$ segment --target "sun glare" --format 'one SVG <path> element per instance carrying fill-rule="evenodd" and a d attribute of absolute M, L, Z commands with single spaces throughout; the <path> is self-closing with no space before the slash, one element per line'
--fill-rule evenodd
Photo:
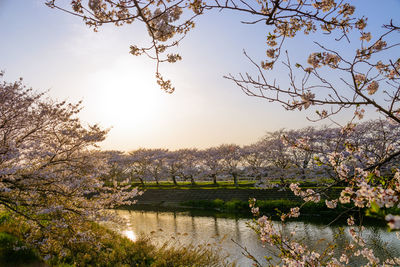
<path fill-rule="evenodd" d="M 154 78 L 149 71 L 141 70 L 140 67 L 132 68 L 132 65 L 126 67 L 123 61 L 115 66 L 92 74 L 90 81 L 95 96 L 89 100 L 85 100 L 85 104 L 90 101 L 90 105 L 96 110 L 96 116 L 104 123 L 111 126 L 121 128 L 141 127 L 150 125 L 162 108 L 162 99 L 163 95 L 154 83 Z"/>
<path fill-rule="evenodd" d="M 131 230 L 127 230 L 122 233 L 129 239 L 133 241 L 136 241 L 137 239 L 137 237 L 135 233 Z"/>

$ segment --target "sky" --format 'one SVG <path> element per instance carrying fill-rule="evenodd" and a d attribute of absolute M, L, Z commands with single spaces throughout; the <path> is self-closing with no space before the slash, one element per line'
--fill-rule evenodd
<path fill-rule="evenodd" d="M 128 151 L 141 147 L 178 149 L 195 147 L 204 148 L 226 143 L 249 144 L 258 140 L 267 132 L 283 128 L 295 129 L 314 124 L 306 119 L 308 112 L 286 111 L 278 104 L 261 99 L 247 96 L 230 81 L 223 78 L 225 74 L 253 71 L 250 64 L 243 55 L 243 48 L 258 62 L 265 58 L 265 36 L 269 29 L 264 25 L 245 25 L 240 23 L 242 18 L 240 14 L 227 12 L 212 12 L 199 18 L 196 26 L 179 47 L 183 60 L 174 64 L 163 64 L 160 71 L 174 83 L 176 90 L 173 94 L 167 94 L 160 90 L 155 81 L 155 62 L 145 57 L 136 57 L 129 54 L 129 46 L 134 43 L 146 44 L 150 41 L 143 25 L 135 24 L 122 27 L 106 26 L 95 32 L 84 25 L 80 18 L 46 7 L 43 0 L 0 0 L 0 69 L 5 70 L 5 80 L 10 81 L 23 77 L 25 84 L 40 92 L 48 90 L 49 96 L 54 99 L 75 102 L 82 100 L 84 108 L 79 116 L 85 124 L 98 124 L 111 129 L 106 140 L 101 143 L 101 148 Z M 371 0 L 355 0 L 359 13 L 367 15 L 371 25 L 377 29 L 392 18 L 396 19 L 400 11 L 400 0 L 375 1 Z M 312 44 L 315 38 L 324 40 L 324 36 L 300 36 L 286 43 L 290 56 L 307 55 L 316 48 Z M 287 82 L 287 73 L 279 68 L 269 76 L 283 83 Z M 373 110 L 368 116 L 375 117 Z M 306 61 L 307 56 L 300 59 Z"/>

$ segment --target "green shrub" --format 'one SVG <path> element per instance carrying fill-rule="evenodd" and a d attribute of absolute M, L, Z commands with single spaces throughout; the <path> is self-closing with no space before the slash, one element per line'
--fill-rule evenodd
<path fill-rule="evenodd" d="M 25 246 L 23 242 L 18 239 L 17 237 L 5 232 L 0 232 L 0 266 L 14 266 L 19 265 L 23 263 L 30 263 L 39 261 L 39 257 L 35 251 Z"/>
<path fill-rule="evenodd" d="M 274 213 L 278 210 L 282 212 L 287 212 L 292 208 L 301 205 L 301 202 L 282 199 L 278 199 L 280 200 L 265 200 L 257 201 L 257 205 L 262 213 Z"/>
<path fill-rule="evenodd" d="M 246 210 L 249 210 L 248 204 L 247 202 L 235 199 L 232 199 L 232 200 L 225 202 L 224 209 L 225 207 L 225 211 L 232 212 L 242 212 Z"/>
<path fill-rule="evenodd" d="M 223 209 L 224 205 L 224 201 L 221 199 L 216 199 L 212 201 L 214 206 L 217 208 L 222 209 Z"/>

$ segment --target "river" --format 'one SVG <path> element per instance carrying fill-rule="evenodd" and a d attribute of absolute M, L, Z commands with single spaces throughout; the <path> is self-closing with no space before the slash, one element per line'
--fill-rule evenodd
<path fill-rule="evenodd" d="M 267 265 L 267 261 L 262 257 L 267 256 L 273 256 L 262 245 L 254 231 L 247 226 L 249 219 L 220 218 L 213 216 L 194 216 L 187 212 L 169 212 L 137 211 L 117 210 L 118 215 L 125 219 L 124 225 L 115 226 L 119 232 L 131 239 L 134 240 L 141 234 L 150 235 L 152 240 L 159 244 L 166 242 L 175 245 L 184 245 L 189 243 L 196 244 L 209 244 L 220 247 L 223 253 L 227 254 L 229 261 L 236 262 L 238 266 L 251 266 L 252 261 L 241 254 L 243 251 L 237 244 L 245 248 L 263 264 Z M 341 226 L 327 226 L 324 224 L 319 224 L 297 221 L 295 222 L 287 222 L 282 230 L 288 233 L 296 230 L 296 238 L 302 239 L 305 244 L 319 250 L 326 244 L 334 240 L 341 230 Z M 386 228 L 375 226 L 368 226 L 363 234 L 369 246 L 373 248 L 376 255 L 381 256 L 386 252 L 379 248 L 384 247 L 393 255 L 400 256 L 400 242 L 395 233 L 388 232 Z M 340 236 L 336 243 L 341 246 L 352 239 L 344 226 L 345 234 Z M 356 260 L 350 265 L 359 266 L 362 262 Z"/>

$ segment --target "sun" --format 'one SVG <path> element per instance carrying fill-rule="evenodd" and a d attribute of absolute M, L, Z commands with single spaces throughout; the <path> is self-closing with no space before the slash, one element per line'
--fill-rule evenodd
<path fill-rule="evenodd" d="M 164 95 L 156 85 L 153 72 L 143 69 L 137 65 L 136 66 L 122 61 L 109 68 L 93 73 L 90 78 L 91 87 L 93 87 L 90 101 L 90 105 L 96 110 L 96 116 L 100 119 L 103 124 L 111 125 L 115 128 L 119 127 L 128 128 L 131 126 L 137 127 L 144 124 L 148 125 L 154 122 L 158 114 L 162 111 Z M 85 103 L 89 101 L 85 100 Z"/>
<path fill-rule="evenodd" d="M 126 237 L 132 241 L 136 241 L 137 239 L 137 237 L 135 233 L 133 232 L 135 231 L 129 230 L 125 230 L 124 232 L 123 230 L 123 235 L 127 236 Z"/>

